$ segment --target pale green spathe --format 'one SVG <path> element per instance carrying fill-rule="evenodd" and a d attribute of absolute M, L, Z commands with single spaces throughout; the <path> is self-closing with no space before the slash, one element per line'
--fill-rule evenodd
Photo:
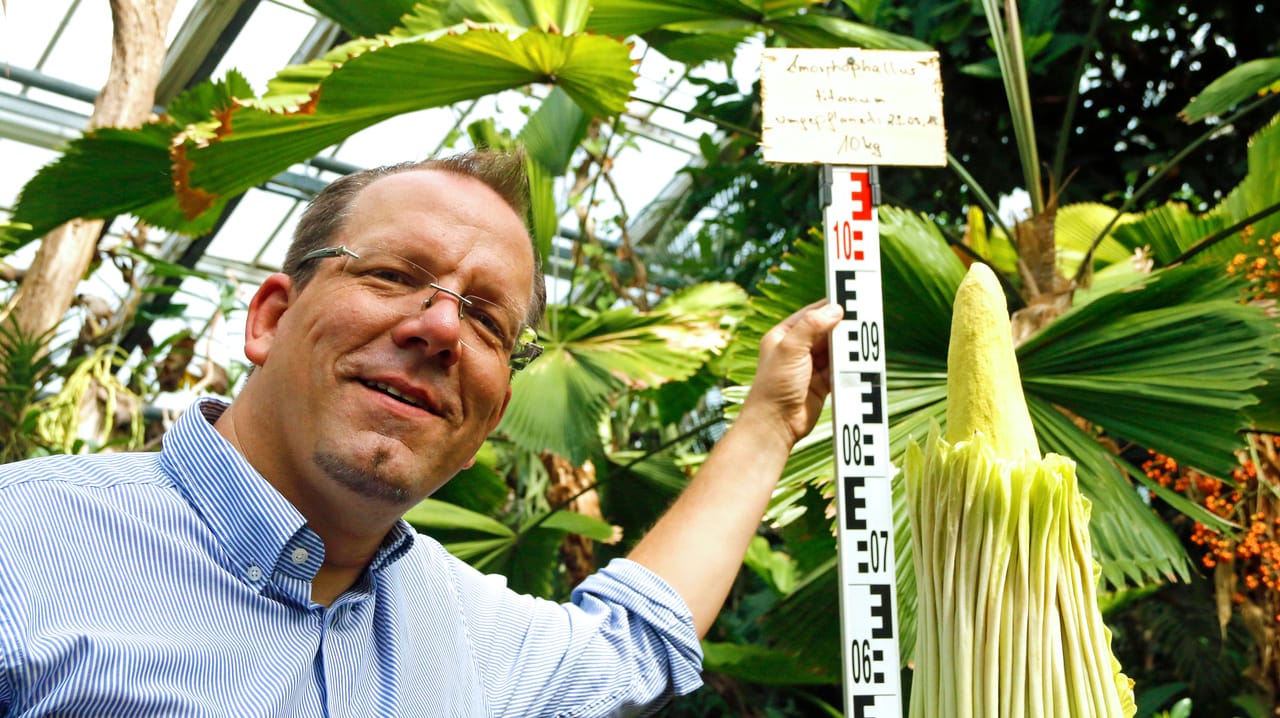
<path fill-rule="evenodd" d="M 1110 636 L 1097 606 L 1096 581 L 1088 531 L 1089 502 L 1078 490 L 1074 461 L 1055 454 L 1011 461 L 998 457 L 984 434 L 954 445 L 939 436 L 936 427 L 923 451 L 915 442 L 908 446 L 905 469 L 912 528 L 913 565 L 917 578 L 917 647 L 910 708 L 912 718 L 1038 718 L 1042 716 L 1133 716 L 1136 710 L 1131 685 L 1110 651 Z"/>

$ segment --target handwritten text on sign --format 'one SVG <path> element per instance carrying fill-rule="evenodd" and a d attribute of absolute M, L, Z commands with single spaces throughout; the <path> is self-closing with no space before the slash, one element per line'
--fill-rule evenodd
<path fill-rule="evenodd" d="M 762 55 L 763 151 L 765 161 L 783 163 L 812 163 L 846 165 L 901 165 L 942 166 L 946 164 L 941 81 L 937 53 L 848 49 L 769 49 Z"/>

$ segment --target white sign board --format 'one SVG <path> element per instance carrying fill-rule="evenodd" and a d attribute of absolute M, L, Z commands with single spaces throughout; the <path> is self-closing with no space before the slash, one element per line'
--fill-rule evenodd
<path fill-rule="evenodd" d="M 769 162 L 875 166 L 894 165 L 945 166 L 946 158 L 939 59 L 937 52 L 880 51 L 856 49 L 768 49 L 763 52 L 761 68 L 763 113 L 762 142 L 763 158 Z"/>

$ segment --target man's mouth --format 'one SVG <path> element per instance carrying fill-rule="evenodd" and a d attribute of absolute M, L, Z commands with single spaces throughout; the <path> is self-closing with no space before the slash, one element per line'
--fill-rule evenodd
<path fill-rule="evenodd" d="M 362 383 L 367 387 L 387 395 L 401 402 L 420 409 L 427 410 L 431 409 L 421 401 L 413 397 L 407 395 L 394 387 L 384 383 L 375 381 L 363 381 Z"/>

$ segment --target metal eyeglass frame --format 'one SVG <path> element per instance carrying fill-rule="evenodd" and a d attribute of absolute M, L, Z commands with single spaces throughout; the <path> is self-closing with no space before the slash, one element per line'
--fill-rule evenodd
<path fill-rule="evenodd" d="M 532 327 L 525 325 L 518 331 L 518 337 L 509 359 L 509 366 L 514 372 L 525 368 L 544 352 L 544 348 L 535 342 L 536 332 Z M 343 245 L 337 245 L 317 249 L 307 253 L 300 258 L 299 266 L 312 260 L 347 256 L 359 259 L 360 255 Z M 474 304 L 473 300 L 453 290 L 430 281 L 428 287 L 435 290 L 434 294 L 422 302 L 422 309 L 429 308 L 440 291 L 457 299 L 459 303 L 459 319 L 464 319 L 466 307 Z"/>

